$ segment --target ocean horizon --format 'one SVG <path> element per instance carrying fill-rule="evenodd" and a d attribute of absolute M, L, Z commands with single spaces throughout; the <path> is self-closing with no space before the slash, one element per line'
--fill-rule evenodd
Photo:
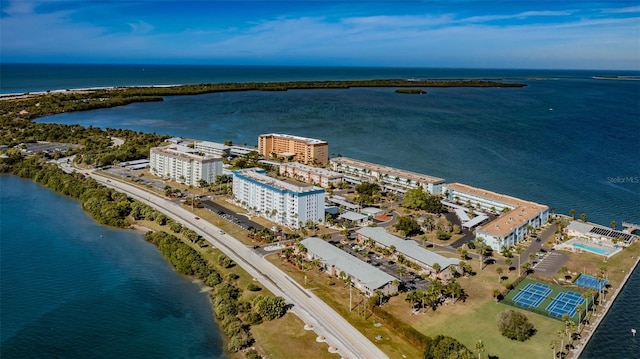
<path fill-rule="evenodd" d="M 30 92 L 63 91 L 69 89 L 133 86 L 160 86 L 209 83 L 243 82 L 298 81 L 388 79 L 398 78 L 403 79 L 415 78 L 430 79 L 503 79 L 510 80 L 537 77 L 542 78 L 558 76 L 584 77 L 599 76 L 640 76 L 640 71 L 626 70 L 568 70 L 546 69 L 453 68 L 407 67 L 371 67 L 337 66 L 215 65 L 119 64 L 73 64 L 57 63 L 53 64 L 31 63 L 1 63 L 0 68 L 0 94 L 20 94 Z M 286 79 L 281 75 L 286 74 Z"/>
<path fill-rule="evenodd" d="M 27 66 L 8 75 L 3 64 L 1 93 L 17 93 L 73 88 L 185 83 L 316 80 L 388 78 L 483 78 L 526 83 L 525 88 L 428 88 L 425 96 L 400 95 L 388 88 L 360 88 L 333 90 L 293 90 L 275 93 L 254 91 L 166 97 L 163 102 L 133 104 L 115 108 L 63 114 L 37 119 L 38 122 L 76 124 L 106 128 L 122 128 L 218 142 L 230 140 L 237 144 L 255 145 L 259 133 L 279 132 L 328 140 L 331 153 L 445 178 L 449 182 L 460 182 L 548 205 L 557 213 L 568 214 L 570 209 L 587 214 L 589 221 L 607 225 L 612 221 L 640 223 L 640 127 L 640 82 L 592 78 L 599 75 L 637 76 L 635 71 L 455 69 L 258 67 L 245 68 L 173 66 L 145 67 L 143 72 L 138 65 L 112 66 Z M 584 352 L 584 358 L 633 358 L 638 345 L 628 341 L 615 342 L 622 335 L 628 335 L 630 324 L 640 328 L 640 298 L 632 294 L 620 297 Z M 636 270 L 627 287 L 632 289 L 640 280 Z M 606 352 L 599 354 L 602 345 L 609 346 Z"/>

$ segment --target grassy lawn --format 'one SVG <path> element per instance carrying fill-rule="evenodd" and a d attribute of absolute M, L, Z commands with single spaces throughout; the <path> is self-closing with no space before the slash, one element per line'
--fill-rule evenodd
<path fill-rule="evenodd" d="M 304 323 L 291 313 L 287 313 L 283 318 L 253 326 L 251 330 L 256 340 L 255 346 L 257 350 L 268 358 L 337 358 L 337 356 L 328 352 L 328 347 L 326 343 L 317 343 L 315 340 L 317 336 L 314 331 L 307 331 L 303 329 Z M 223 268 L 218 265 L 217 257 L 223 252 L 209 246 L 201 248 L 197 245 L 186 240 L 179 234 L 174 234 L 202 255 L 223 277 L 232 273 L 238 276 L 235 282 L 238 287 L 244 291 L 240 300 L 245 302 L 250 301 L 257 295 L 274 295 L 252 279 L 254 278 L 237 265 L 230 268 Z M 166 226 L 160 226 L 156 222 L 144 221 L 137 221 L 137 224 L 155 231 L 163 230 L 172 233 Z M 256 284 L 263 289 L 253 292 L 246 289 L 250 283 Z M 244 358 L 244 353 L 227 353 L 232 358 Z"/>
<path fill-rule="evenodd" d="M 442 305 L 435 311 L 428 309 L 412 316 L 409 305 L 405 300 L 407 294 L 402 294 L 394 298 L 383 308 L 401 320 L 412 325 L 416 329 L 428 336 L 435 336 L 439 334 L 447 335 L 455 338 L 472 350 L 477 340 L 483 340 L 485 348 L 485 355 L 491 355 L 500 358 L 539 358 L 553 355 L 548 343 L 557 339 L 556 332 L 564 327 L 560 321 L 496 302 L 493 298 L 492 290 L 505 288 L 499 280 L 494 265 L 489 265 L 479 272 L 478 261 L 468 261 L 477 272 L 476 276 L 457 279 L 469 297 L 465 302 Z M 511 309 L 521 312 L 527 316 L 537 330 L 536 334 L 530 339 L 524 342 L 514 341 L 502 336 L 497 327 L 497 321 L 501 312 Z M 509 276 L 505 268 L 503 275 Z M 515 279 L 515 274 L 511 274 L 511 280 Z"/>
<path fill-rule="evenodd" d="M 317 334 L 312 330 L 304 330 L 304 323 L 297 317 L 293 314 L 287 313 L 284 317 L 268 322 L 263 323 L 257 326 L 252 326 L 251 331 L 256 339 L 259 352 L 266 358 L 300 358 L 337 359 L 340 355 L 328 353 L 328 343 L 320 343 L 316 342 Z"/>
<path fill-rule="evenodd" d="M 473 351 L 475 342 L 480 339 L 484 342 L 485 350 L 483 357 L 490 355 L 497 358 L 538 358 L 552 356 L 550 342 L 561 340 L 556 333 L 565 327 L 561 321 L 494 301 L 492 292 L 497 289 L 503 291 L 506 283 L 514 282 L 518 271 L 509 272 L 505 265 L 491 264 L 480 270 L 479 260 L 467 260 L 477 274 L 457 279 L 469 297 L 466 301 L 442 305 L 435 311 L 428 309 L 416 314 L 411 312 L 409 303 L 405 301 L 406 293 L 393 297 L 382 308 L 399 320 L 411 326 L 427 336 L 446 335 L 454 337 Z M 275 253 L 266 258 L 307 289 L 311 290 L 392 358 L 418 358 L 422 356 L 422 350 L 408 343 L 403 337 L 384 325 L 374 326 L 379 320 L 364 309 L 366 300 L 354 290 L 352 294 L 351 309 L 349 287 L 341 281 L 315 269 L 302 272 L 281 261 Z M 327 343 L 316 343 L 316 332 L 303 330 L 303 322 L 290 313 L 279 319 L 252 327 L 256 342 L 256 348 L 268 358 L 334 358 L 338 356 L 328 353 Z M 636 243 L 605 262 L 602 257 L 587 253 L 568 253 L 569 261 L 565 264 L 574 280 L 574 273 L 584 272 L 594 275 L 599 272 L 601 267 L 606 267 L 606 276 L 612 286 L 611 293 L 617 288 L 633 263 L 640 254 L 640 244 Z M 524 314 L 536 328 L 535 336 L 524 342 L 514 341 L 502 336 L 498 331 L 497 323 L 500 313 L 507 310 L 515 310 Z M 194 214 L 218 226 L 248 246 L 256 244 L 247 237 L 247 232 L 204 209 L 195 209 Z M 237 286 L 245 290 L 249 283 L 255 283 L 251 277 L 238 266 L 228 269 L 218 269 L 223 273 L 234 273 L 238 275 Z M 572 286 L 569 282 L 564 283 L 564 273 L 558 273 L 553 279 L 532 274 L 531 278 L 568 287 Z M 210 247 L 201 248 L 190 243 L 217 267 L 218 250 Z M 266 294 L 266 289 L 256 292 L 244 291 L 242 300 L 247 301 L 259 294 Z M 217 202 L 235 211 L 243 211 L 220 197 Z M 448 257 L 459 258 L 456 254 L 437 248 L 429 248 Z M 153 229 L 158 229 L 157 223 L 139 223 Z M 232 358 L 242 358 L 240 353 L 233 353 Z M 500 276 L 495 269 L 499 267 L 503 269 Z"/>
<path fill-rule="evenodd" d="M 356 290 L 353 291 L 352 311 L 349 311 L 349 288 L 342 281 L 332 278 L 333 285 L 328 285 L 329 277 L 326 273 L 320 273 L 316 270 L 310 270 L 304 273 L 281 261 L 277 255 L 268 255 L 267 259 L 289 275 L 301 285 L 313 292 L 346 319 L 357 329 L 373 342 L 391 358 L 418 358 L 422 356 L 422 350 L 411 345 L 401 336 L 383 325 L 379 327 L 374 326 L 378 319 L 368 314 L 364 317 L 358 314 L 358 302 L 362 303 L 360 309 L 364 308 L 363 298 L 358 295 Z M 308 278 L 305 283 L 305 273 Z M 382 340 L 375 340 L 379 336 Z"/>

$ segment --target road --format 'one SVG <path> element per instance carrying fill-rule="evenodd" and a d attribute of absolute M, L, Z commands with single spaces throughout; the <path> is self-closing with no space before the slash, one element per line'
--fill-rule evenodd
<path fill-rule="evenodd" d="M 328 345 L 336 348 L 337 352 L 344 358 L 389 358 L 383 352 L 361 333 L 313 293 L 303 288 L 287 275 L 263 257 L 231 236 L 225 233 L 209 222 L 202 220 L 196 220 L 194 214 L 175 203 L 123 182 L 108 179 L 94 172 L 90 172 L 91 177 L 104 185 L 122 192 L 133 198 L 149 205 L 189 227 L 227 255 L 275 295 L 284 297 L 287 302 L 293 304 L 291 311 L 307 324 L 313 326 L 313 330 L 319 335 L 325 337 Z"/>

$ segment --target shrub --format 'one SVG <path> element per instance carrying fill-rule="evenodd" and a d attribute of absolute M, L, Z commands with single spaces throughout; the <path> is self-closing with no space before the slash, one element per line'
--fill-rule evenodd
<path fill-rule="evenodd" d="M 512 310 L 508 310 L 501 313 L 498 323 L 498 328 L 502 335 L 513 340 L 524 341 L 530 338 L 535 332 L 534 326 L 529 322 L 527 317 L 522 313 Z"/>
<path fill-rule="evenodd" d="M 262 288 L 259 286 L 253 283 L 249 283 L 247 287 L 248 290 L 251 291 L 255 292 L 256 291 L 260 291 Z"/>
<path fill-rule="evenodd" d="M 451 359 L 474 359 L 474 355 L 469 349 L 454 338 L 441 335 L 439 335 L 429 341 L 423 357 L 425 359 L 438 359 L 442 358 Z"/>

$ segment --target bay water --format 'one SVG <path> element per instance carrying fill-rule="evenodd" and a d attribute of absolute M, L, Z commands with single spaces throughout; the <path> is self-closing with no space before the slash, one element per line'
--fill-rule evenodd
<path fill-rule="evenodd" d="M 6 358 L 224 358 L 222 339 L 215 322 L 207 294 L 189 279 L 174 272 L 152 244 L 147 243 L 140 232 L 110 228 L 99 225 L 85 214 L 77 201 L 57 194 L 30 181 L 7 175 L 0 175 L 0 319 L 0 357 Z"/>
<path fill-rule="evenodd" d="M 612 221 L 640 223 L 640 81 L 606 80 L 592 78 L 598 75 L 638 75 L 631 72 L 533 70 L 346 68 L 209 67 L 155 66 L 153 76 L 148 76 L 149 67 L 127 66 L 83 66 L 81 73 L 76 66 L 40 65 L 13 68 L 20 76 L 6 73 L 3 64 L 1 93 L 39 91 L 81 87 L 183 83 L 396 78 L 491 78 L 527 84 L 522 88 L 426 88 L 428 95 L 397 94 L 390 88 L 356 88 L 340 90 L 301 90 L 281 92 L 240 92 L 168 97 L 161 103 L 141 103 L 115 108 L 63 114 L 42 118 L 37 121 L 130 129 L 219 142 L 230 140 L 237 144 L 256 145 L 258 134 L 276 132 L 328 140 L 331 153 L 445 178 L 449 182 L 459 182 L 546 204 L 558 213 L 568 214 L 570 209 L 586 214 L 588 220 L 607 225 Z M 584 353 L 584 357 L 633 358 L 637 354 L 632 343 L 622 340 L 604 324 L 618 326 L 629 334 L 629 326 L 640 327 L 640 298 L 636 295 L 622 295 Z M 607 344 L 609 349 L 601 354 L 589 354 Z M 638 285 L 639 277 L 636 272 L 628 286 Z"/>

